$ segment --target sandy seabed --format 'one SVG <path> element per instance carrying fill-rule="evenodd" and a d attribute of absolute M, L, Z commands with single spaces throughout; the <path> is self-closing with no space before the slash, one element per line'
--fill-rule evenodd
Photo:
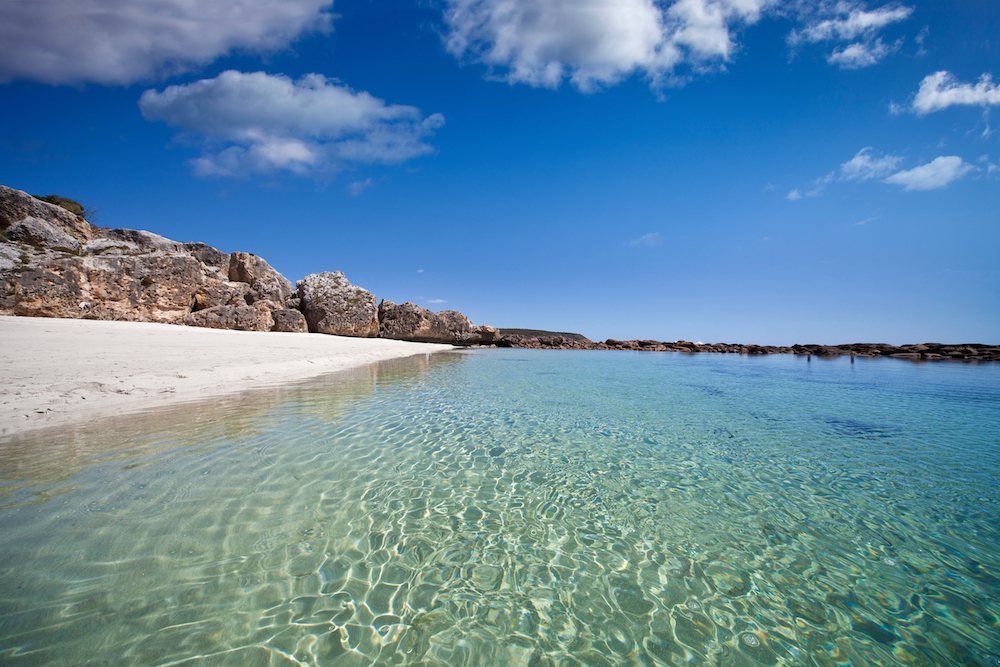
<path fill-rule="evenodd" d="M 289 383 L 385 360 L 455 349 L 449 345 L 297 333 L 243 332 L 150 323 L 100 321 L 0 316 L 0 435 L 13 435 L 40 428 L 66 425 Z"/>

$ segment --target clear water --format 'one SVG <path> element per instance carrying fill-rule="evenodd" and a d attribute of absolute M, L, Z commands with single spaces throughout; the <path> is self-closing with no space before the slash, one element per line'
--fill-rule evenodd
<path fill-rule="evenodd" d="M 918 364 L 894 360 L 806 360 L 799 357 L 488 350 L 399 361 L 331 378 L 326 382 L 0 442 L 0 665 L 23 665 L 1000 665 L 1000 365 Z"/>

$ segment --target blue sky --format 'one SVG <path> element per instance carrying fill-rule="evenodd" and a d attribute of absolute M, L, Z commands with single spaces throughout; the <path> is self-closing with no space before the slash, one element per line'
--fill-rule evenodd
<path fill-rule="evenodd" d="M 580 332 L 597 341 L 609 337 L 770 344 L 872 342 L 1000 342 L 1000 3 L 990 0 L 885 3 L 807 0 L 283 0 L 157 0 L 8 0 L 0 5 L 0 183 L 36 194 L 61 194 L 98 209 L 101 226 L 148 229 L 172 238 L 260 254 L 293 281 L 321 270 L 339 270 L 380 297 L 460 310 L 477 323 Z"/>

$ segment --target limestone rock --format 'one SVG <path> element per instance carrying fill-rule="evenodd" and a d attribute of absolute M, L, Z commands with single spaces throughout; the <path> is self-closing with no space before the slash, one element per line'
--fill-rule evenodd
<path fill-rule="evenodd" d="M 454 335 L 443 318 L 428 309 L 408 302 L 399 305 L 384 299 L 379 306 L 379 336 L 383 338 L 421 342 L 452 343 L 456 340 Z"/>
<path fill-rule="evenodd" d="M 219 251 L 215 248 L 200 242 L 184 244 L 184 249 L 192 254 L 194 257 L 207 266 L 218 268 L 223 271 L 228 275 L 228 270 L 230 262 L 230 254 Z"/>
<path fill-rule="evenodd" d="M 275 324 L 269 302 L 259 301 L 253 305 L 231 306 L 227 305 L 217 306 L 191 313 L 184 317 L 183 323 L 187 325 L 221 329 L 244 331 L 271 331 Z"/>
<path fill-rule="evenodd" d="M 38 199 L 22 191 L 0 185 L 0 229 L 6 230 L 12 225 L 29 217 L 39 219 L 49 223 L 75 239 L 79 242 L 84 243 L 92 238 L 92 232 L 91 225 L 82 217 L 74 214 L 59 206 Z"/>
<path fill-rule="evenodd" d="M 7 227 L 7 233 L 10 239 L 16 241 L 38 247 L 64 248 L 73 252 L 79 251 L 81 244 L 78 240 L 60 228 L 42 219 L 29 216 Z"/>
<path fill-rule="evenodd" d="M 274 322 L 271 331 L 280 332 L 308 332 L 308 326 L 305 317 L 299 310 L 287 308 L 285 309 L 278 309 L 271 312 Z"/>
<path fill-rule="evenodd" d="M 217 280 L 208 280 L 195 293 L 191 311 L 199 311 L 218 306 L 238 306 L 249 305 L 246 297 L 250 291 L 250 287 L 247 283 Z"/>
<path fill-rule="evenodd" d="M 114 241 L 120 241 L 132 244 L 140 250 L 150 252 L 155 251 L 176 253 L 185 251 L 184 245 L 155 233 L 143 230 L 123 229 L 101 230 L 100 236 Z"/>
<path fill-rule="evenodd" d="M 228 269 L 228 276 L 231 281 L 239 281 L 249 284 L 253 299 L 269 299 L 281 304 L 294 294 L 295 288 L 293 284 L 268 264 L 264 259 L 250 253 L 236 252 L 231 254 Z"/>
<path fill-rule="evenodd" d="M 195 294 L 207 280 L 202 264 L 190 256 L 167 257 L 163 256 L 66 257 L 56 260 L 37 270 L 27 270 L 11 276 L 14 294 L 14 311 L 17 315 L 59 317 L 86 317 L 171 323 L 180 322 L 191 309 Z"/>
<path fill-rule="evenodd" d="M 310 332 L 359 337 L 376 337 L 379 332 L 378 312 L 374 295 L 367 291 L 350 283 L 341 271 L 311 274 L 299 283 L 298 294 Z"/>
<path fill-rule="evenodd" d="M 473 326 L 470 333 L 473 339 L 477 341 L 475 344 L 484 345 L 496 345 L 499 339 L 499 330 L 489 325 L 478 325 Z"/>

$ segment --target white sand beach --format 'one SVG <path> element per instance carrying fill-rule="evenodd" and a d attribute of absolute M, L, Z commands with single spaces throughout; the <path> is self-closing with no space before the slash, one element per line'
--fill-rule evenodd
<path fill-rule="evenodd" d="M 243 332 L 162 324 L 0 316 L 0 435 L 13 435 L 40 428 L 87 422 L 96 419 L 293 382 L 384 360 L 451 350 L 450 345 L 342 337 L 319 334 Z"/>

